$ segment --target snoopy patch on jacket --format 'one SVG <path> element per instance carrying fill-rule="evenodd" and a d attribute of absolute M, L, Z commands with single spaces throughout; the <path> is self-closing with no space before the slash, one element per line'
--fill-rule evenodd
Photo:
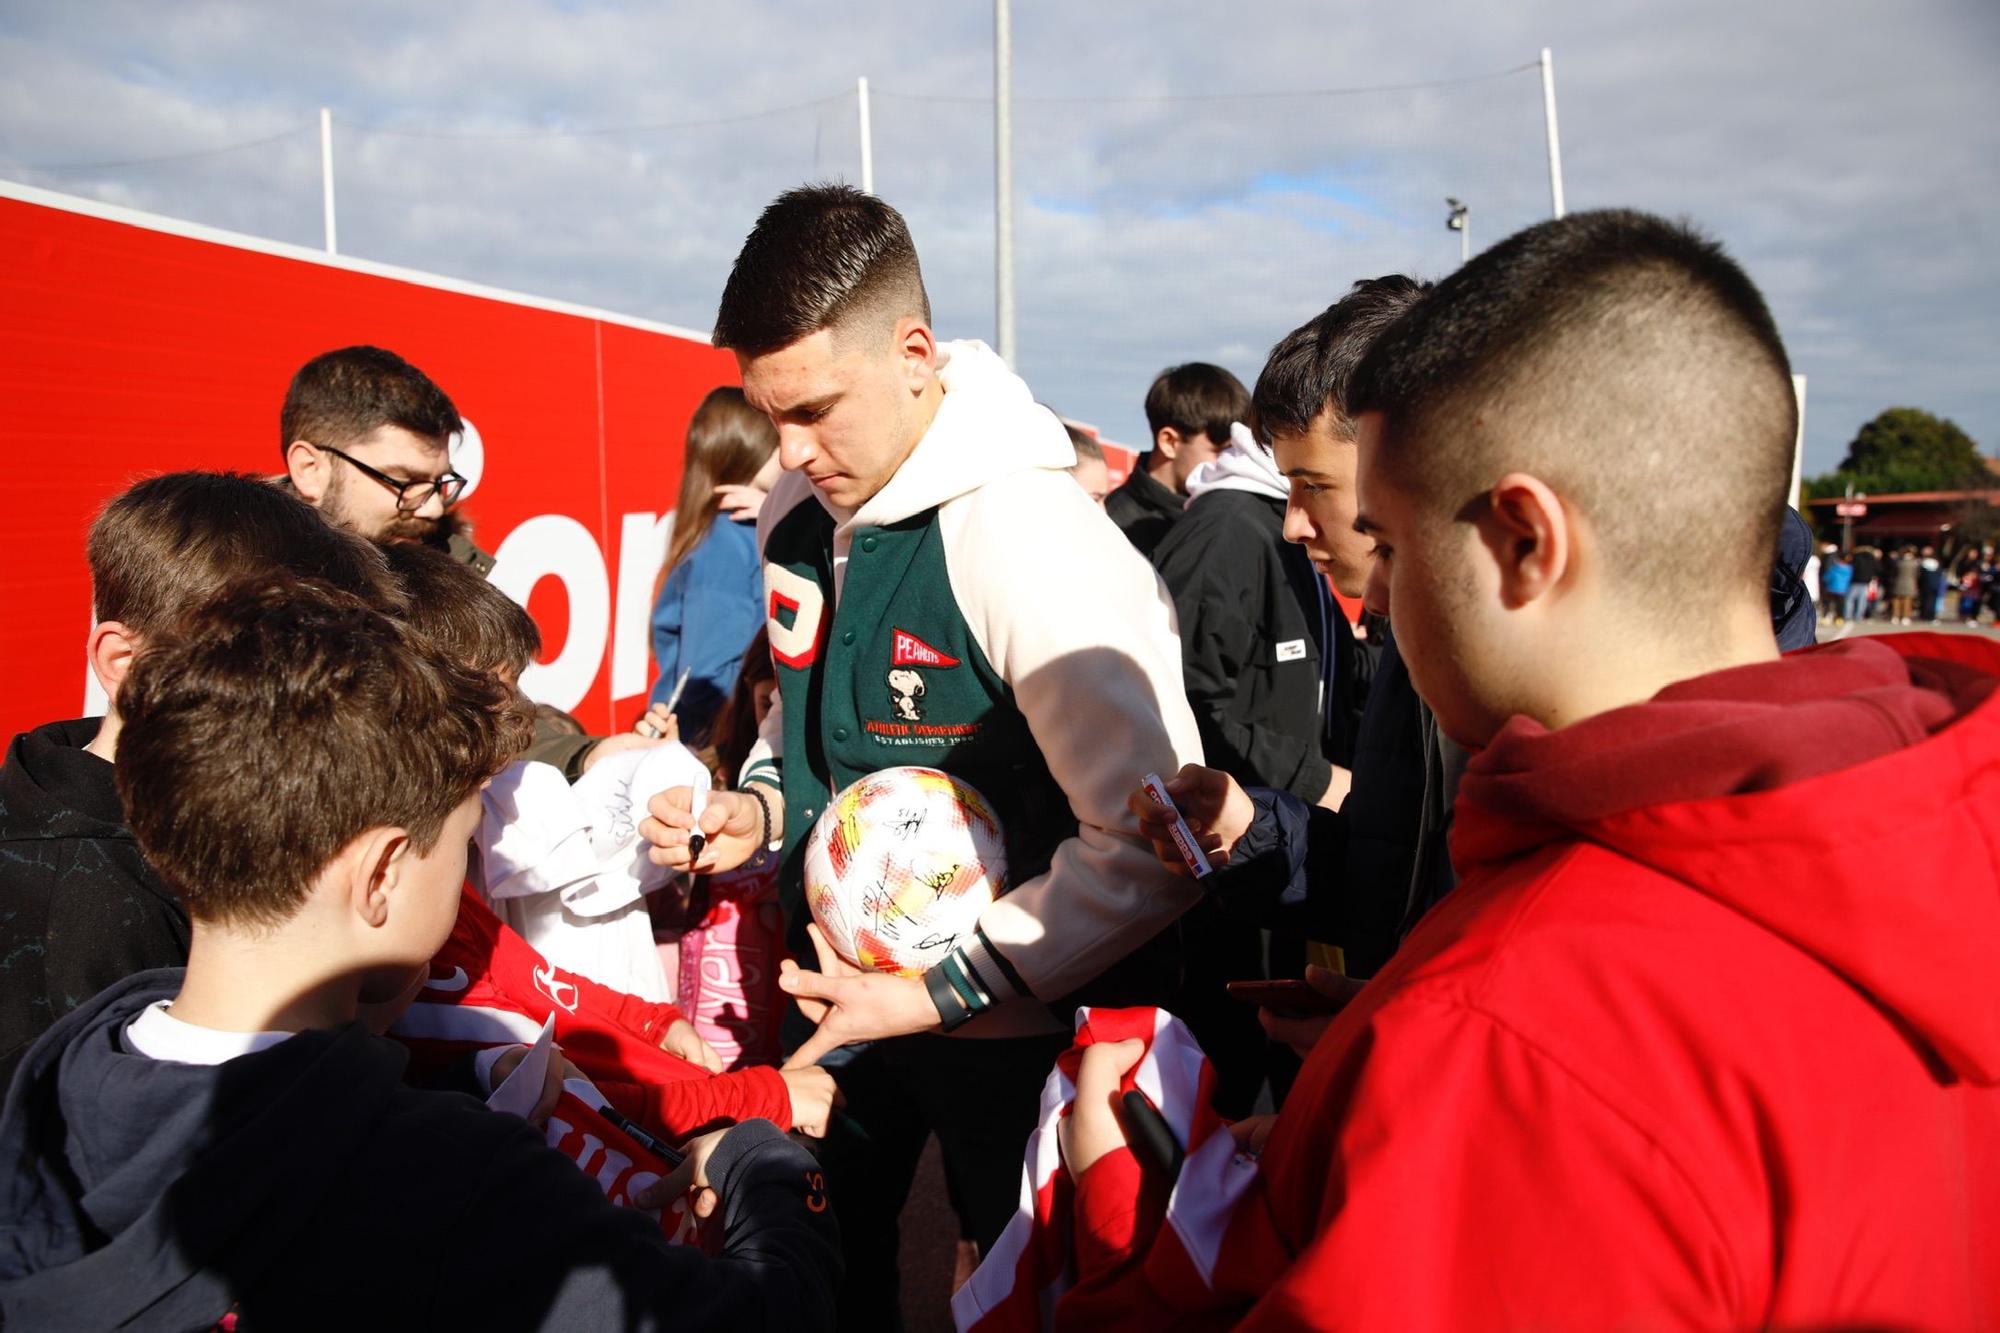
<path fill-rule="evenodd" d="M 927 691 L 921 673 L 910 667 L 891 667 L 886 676 L 893 712 L 898 721 L 919 722 L 925 717 L 921 701 Z"/>
<path fill-rule="evenodd" d="M 866 721 L 863 728 L 880 744 L 895 746 L 951 746 L 977 736 L 982 728 L 980 722 L 928 723 L 930 685 L 926 673 L 960 667 L 961 659 L 936 648 L 906 629 L 892 628 L 888 668 L 883 676 L 890 708 L 888 719 Z M 948 688 L 944 696 L 949 704 L 956 693 Z"/>
<path fill-rule="evenodd" d="M 925 715 L 922 701 L 927 691 L 924 679 L 916 667 L 949 668 L 960 665 L 960 660 L 933 647 L 917 636 L 899 627 L 892 630 L 891 662 L 886 678 L 894 717 L 903 722 L 921 722 Z"/>

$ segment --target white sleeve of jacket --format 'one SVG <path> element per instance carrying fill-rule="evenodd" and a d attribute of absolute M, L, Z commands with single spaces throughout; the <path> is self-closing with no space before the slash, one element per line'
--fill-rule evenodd
<path fill-rule="evenodd" d="M 1195 721 L 1185 696 L 1171 600 L 1150 565 L 1064 471 L 1033 469 L 996 480 L 941 509 L 940 522 L 953 594 L 980 649 L 1009 685 L 1056 782 L 1066 793 L 1081 828 L 1059 845 L 1047 874 L 1015 886 L 981 915 L 979 938 L 963 951 L 988 983 L 1003 969 L 978 966 L 989 948 L 1041 999 L 1055 999 L 1081 986 L 1140 946 L 1199 899 L 1200 887 L 1162 867 L 1125 804 L 1148 771 L 1170 776 L 1202 754 Z"/>
<path fill-rule="evenodd" d="M 775 792 L 782 792 L 783 719 L 781 698 L 774 689 L 765 719 L 759 726 L 758 737 L 745 757 L 733 786 L 739 790 L 753 782 L 762 784 Z M 779 836 L 782 830 L 773 830 L 773 837 Z"/>
<path fill-rule="evenodd" d="M 752 781 L 763 783 L 775 791 L 781 790 L 784 728 L 781 694 L 774 689 L 768 713 L 759 726 L 758 739 L 746 756 L 734 785 L 740 789 Z M 783 473 L 760 508 L 756 526 L 756 540 L 760 563 L 771 531 L 778 521 L 801 503 L 811 502 L 810 483 L 799 473 Z M 762 586 L 766 618 L 769 614 L 770 596 L 768 574 Z M 780 828 L 772 830 L 774 839 L 782 836 Z"/>

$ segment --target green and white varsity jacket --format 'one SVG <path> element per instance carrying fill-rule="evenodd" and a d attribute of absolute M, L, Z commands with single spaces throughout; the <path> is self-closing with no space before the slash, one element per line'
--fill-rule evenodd
<path fill-rule="evenodd" d="M 804 930 L 798 859 L 807 832 L 832 795 L 865 773 L 906 763 L 937 767 L 967 780 L 998 807 L 1008 839 L 1011 890 L 984 911 L 978 932 L 935 968 L 973 1012 L 1025 993 L 1053 1001 L 1074 992 L 1154 937 L 1199 897 L 1199 886 L 1162 868 L 1125 805 L 1145 772 L 1169 775 L 1202 756 L 1195 722 L 1185 697 L 1171 600 L 1152 569 L 1067 473 L 1075 455 L 1059 422 L 985 344 L 959 341 L 942 347 L 942 403 L 928 431 L 892 479 L 856 512 L 828 507 L 799 473 L 783 477 L 759 514 L 768 626 L 780 689 L 744 775 L 782 788 L 788 868 L 782 898 L 792 932 Z"/>

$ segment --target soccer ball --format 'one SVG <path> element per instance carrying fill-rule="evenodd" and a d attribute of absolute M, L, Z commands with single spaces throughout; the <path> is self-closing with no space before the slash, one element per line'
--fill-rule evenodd
<path fill-rule="evenodd" d="M 959 936 L 974 927 L 983 908 L 1005 889 L 1005 853 L 1001 827 L 988 802 L 972 787 L 942 771 L 923 767 L 894 767 L 866 775 L 841 792 L 818 818 L 809 836 L 804 857 L 805 894 L 812 916 L 830 945 L 845 959 L 865 970 L 917 977 L 950 952 Z"/>

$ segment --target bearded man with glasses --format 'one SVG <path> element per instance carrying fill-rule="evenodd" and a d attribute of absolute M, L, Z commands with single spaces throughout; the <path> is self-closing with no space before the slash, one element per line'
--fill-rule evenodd
<path fill-rule="evenodd" d="M 378 542 L 415 541 L 439 547 L 483 576 L 491 571 L 495 558 L 475 545 L 453 508 L 470 481 L 450 468 L 449 443 L 465 426 L 450 398 L 422 371 L 393 352 L 370 346 L 353 346 L 324 353 L 307 362 L 293 377 L 281 413 L 281 445 L 287 474 L 278 483 L 318 510 L 327 522 Z M 557 766 L 571 783 L 605 756 L 661 743 L 659 729 L 601 737 L 587 735 L 581 722 L 551 706 L 538 706 L 535 744 L 521 757 Z"/>
<path fill-rule="evenodd" d="M 468 483 L 450 468 L 449 441 L 464 425 L 451 400 L 428 376 L 393 352 L 364 345 L 329 351 L 307 362 L 292 379 L 281 417 L 281 443 L 289 486 L 329 521 L 373 540 L 418 540 L 442 547 L 485 574 L 493 559 L 474 545 L 450 509 Z"/>

